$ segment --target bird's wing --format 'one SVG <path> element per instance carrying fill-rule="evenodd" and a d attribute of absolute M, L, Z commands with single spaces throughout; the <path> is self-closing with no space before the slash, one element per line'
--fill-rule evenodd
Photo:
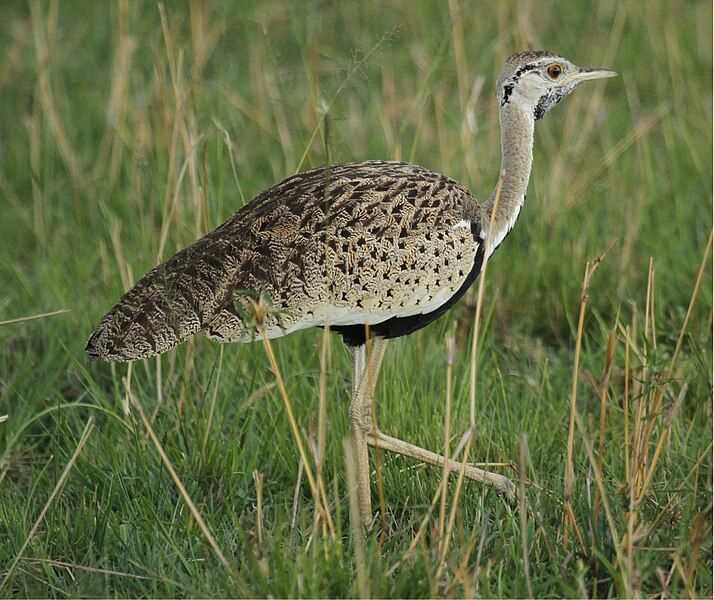
<path fill-rule="evenodd" d="M 262 237 L 250 245 L 261 250 L 237 272 L 236 290 L 263 290 L 270 299 L 272 311 L 263 317 L 262 324 L 269 336 L 276 337 L 300 329 L 317 325 L 337 326 L 378 323 L 394 317 L 406 317 L 430 312 L 447 302 L 466 279 L 474 262 L 478 245 L 473 232 L 480 229 L 477 204 L 468 191 L 453 180 L 413 165 L 389 162 L 339 166 L 302 185 L 289 187 L 300 198 L 307 198 L 293 214 L 295 203 L 281 205 L 253 223 L 253 234 Z M 256 331 L 246 327 L 245 313 L 250 311 L 244 299 L 234 297 L 205 329 L 207 335 L 220 341 L 248 340 Z"/>
<path fill-rule="evenodd" d="M 256 325 L 262 324 L 272 337 L 315 324 L 363 323 L 421 310 L 441 301 L 458 280 L 475 246 L 462 205 L 474 201 L 465 189 L 454 181 L 411 164 L 375 161 L 367 163 L 339 165 L 298 174 L 263 192 L 222 225 L 147 274 L 127 292 L 101 322 L 86 346 L 90 357 L 126 361 L 162 353 L 201 330 L 219 341 L 245 341 L 255 335 Z M 253 303 L 260 294 L 268 300 L 267 314 L 254 318 Z"/>

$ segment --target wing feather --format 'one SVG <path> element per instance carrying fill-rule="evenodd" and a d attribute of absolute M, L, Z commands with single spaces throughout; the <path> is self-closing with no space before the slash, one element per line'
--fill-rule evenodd
<path fill-rule="evenodd" d="M 211 233 L 186 248 L 139 280 L 104 318 L 86 345 L 91 359 L 128 361 L 160 354 L 200 331 L 220 341 L 247 341 L 255 336 L 257 324 L 247 317 L 258 294 L 267 299 L 267 312 L 261 324 L 272 337 L 313 325 L 377 323 L 399 315 L 408 316 L 430 311 L 443 304 L 465 279 L 477 248 L 468 224 L 478 217 L 478 205 L 468 191 L 455 181 L 413 165 L 381 160 L 316 169 L 287 179 L 259 195 Z"/>

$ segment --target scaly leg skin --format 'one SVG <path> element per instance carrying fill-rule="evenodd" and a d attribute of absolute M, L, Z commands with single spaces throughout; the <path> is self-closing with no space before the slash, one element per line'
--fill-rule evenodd
<path fill-rule="evenodd" d="M 352 440 L 353 453 L 357 483 L 358 504 L 361 520 L 364 526 L 369 530 L 372 525 L 369 459 L 366 432 L 363 426 L 364 400 L 361 383 L 366 369 L 366 347 L 362 345 L 351 349 L 352 355 L 352 397 L 349 409 L 349 416 Z"/>
<path fill-rule="evenodd" d="M 372 403 L 372 397 L 386 347 L 386 339 L 376 338 L 370 342 L 369 354 L 366 346 L 362 345 L 352 349 L 353 367 L 352 400 L 349 409 L 349 414 L 356 475 L 358 487 L 358 502 L 362 524 L 370 531 L 373 521 L 371 505 L 370 468 L 368 449 L 368 435 L 376 430 L 373 426 L 371 411 Z"/>

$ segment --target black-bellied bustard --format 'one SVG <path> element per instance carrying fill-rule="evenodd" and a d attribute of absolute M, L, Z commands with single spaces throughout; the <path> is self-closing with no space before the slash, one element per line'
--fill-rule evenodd
<path fill-rule="evenodd" d="M 466 188 L 450 178 L 415 165 L 382 160 L 336 165 L 297 174 L 263 192 L 214 230 L 151 271 L 130 289 L 104 318 L 86 345 L 89 358 L 128 362 L 163 353 L 199 331 L 220 342 L 248 342 L 263 334 L 273 339 L 307 327 L 326 326 L 341 334 L 353 354 L 353 384 L 349 414 L 357 477 L 360 514 L 366 527 L 372 523 L 368 450 L 370 445 L 442 466 L 444 457 L 379 432 L 370 416 L 371 399 L 388 340 L 420 329 L 441 315 L 461 297 L 477 277 L 485 257 L 490 256 L 512 228 L 523 206 L 531 169 L 534 125 L 560 100 L 585 81 L 613 76 L 613 70 L 579 67 L 553 52 L 528 50 L 508 57 L 496 84 L 500 113 L 502 164 L 500 181 L 485 203 L 479 203 Z M 506 477 L 469 466 L 464 473 L 512 497 L 513 485 Z M 272 308 L 260 320 L 252 318 L 254 300 L 262 295 Z M 372 337 L 369 356 L 366 351 L 366 336 Z"/>

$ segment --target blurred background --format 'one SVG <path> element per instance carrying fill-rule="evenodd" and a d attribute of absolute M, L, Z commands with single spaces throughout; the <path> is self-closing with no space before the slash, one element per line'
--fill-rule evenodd
<path fill-rule="evenodd" d="M 21 557 L 6 585 L 13 595 L 211 595 L 338 596 L 358 594 L 355 571 L 369 572 L 370 594 L 385 596 L 514 596 L 711 595 L 711 441 L 712 15 L 710 2 L 684 1 L 316 1 L 74 2 L 5 0 L 0 7 L 0 419 L 0 548 L 0 565 Z M 329 364 L 320 363 L 321 331 L 307 331 L 273 343 L 305 436 L 313 438 L 321 373 L 328 373 L 329 424 L 324 473 L 337 533 L 317 522 L 268 362 L 260 345 L 219 348 L 200 337 L 165 356 L 133 366 L 88 363 L 82 351 L 87 337 L 120 295 L 146 271 L 221 223 L 259 191 L 298 171 L 329 163 L 381 159 L 408 160 L 456 178 L 483 201 L 499 177 L 500 149 L 494 82 L 506 55 L 523 48 L 553 49 L 579 65 L 612 67 L 620 77 L 579 89 L 538 124 L 529 197 L 514 230 L 488 267 L 480 344 L 477 435 L 471 457 L 501 464 L 516 479 L 520 435 L 529 439 L 529 496 L 536 513 L 522 539 L 517 515 L 479 485 L 467 484 L 470 501 L 457 502 L 451 539 L 432 521 L 418 534 L 441 474 L 391 456 L 377 467 L 389 511 L 379 531 L 367 537 L 367 558 L 352 555 L 341 442 L 346 430 L 348 354 L 332 343 Z M 443 448 L 446 372 L 445 334 L 457 339 L 451 430 L 460 436 L 468 424 L 470 345 L 476 289 L 446 317 L 391 348 L 378 394 L 386 432 L 439 451 Z M 126 399 L 129 388 L 142 403 L 177 471 L 240 577 L 221 570 Z M 585 266 L 607 250 L 588 291 L 581 346 L 574 462 L 577 479 L 572 503 L 563 493 L 574 356 Z M 96 426 L 36 534 L 29 534 L 92 414 Z M 265 479 L 258 493 L 254 469 Z"/>

